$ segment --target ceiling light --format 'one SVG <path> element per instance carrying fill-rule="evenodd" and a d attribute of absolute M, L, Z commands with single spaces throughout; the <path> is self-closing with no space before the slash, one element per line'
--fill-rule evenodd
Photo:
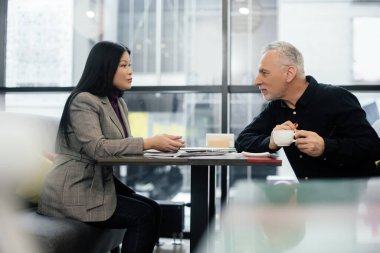
<path fill-rule="evenodd" d="M 88 18 L 93 19 L 95 16 L 95 12 L 91 10 L 87 10 L 89 11 L 86 11 L 86 15 Z"/>
<path fill-rule="evenodd" d="M 239 13 L 243 15 L 248 15 L 250 11 L 247 7 L 240 7 L 239 9 Z"/>

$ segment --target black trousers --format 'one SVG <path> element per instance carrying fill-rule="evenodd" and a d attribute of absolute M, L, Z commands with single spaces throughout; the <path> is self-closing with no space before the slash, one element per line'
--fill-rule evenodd
<path fill-rule="evenodd" d="M 122 253 L 151 253 L 153 250 L 155 245 L 158 240 L 161 217 L 161 209 L 158 203 L 151 199 L 135 193 L 133 190 L 123 184 L 115 178 L 115 186 L 117 194 L 117 205 L 114 214 L 107 220 L 99 222 L 89 222 L 87 223 L 99 227 L 108 228 L 127 229 L 122 242 Z"/>

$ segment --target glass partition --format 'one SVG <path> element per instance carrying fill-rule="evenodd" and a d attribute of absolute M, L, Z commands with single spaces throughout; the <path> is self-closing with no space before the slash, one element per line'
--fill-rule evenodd
<path fill-rule="evenodd" d="M 37 1 L 19 0 L 9 0 L 8 5 L 6 47 L 6 72 L 5 87 L 12 87 L 56 86 L 72 86 L 73 62 L 75 60 L 73 53 L 73 31 L 74 17 L 73 1 L 57 1 L 41 0 Z"/>
<path fill-rule="evenodd" d="M 123 43 L 131 49 L 135 83 L 141 86 L 180 85 L 221 85 L 222 58 L 221 3 L 215 0 L 193 0 L 189 1 L 181 0 L 172 0 L 168 1 L 160 0 L 127 0 L 123 1 L 113 0 L 106 1 L 100 0 L 85 0 L 81 1 L 65 0 L 40 0 L 36 1 L 22 0 L 8 0 L 8 12 L 6 46 L 6 87 L 67 86 L 75 86 L 79 79 L 89 51 L 96 42 L 103 40 L 109 40 Z"/>
<path fill-rule="evenodd" d="M 133 135 L 146 137 L 162 133 L 178 134 L 183 136 L 187 146 L 205 146 L 206 137 L 206 133 L 211 132 L 221 132 L 221 98 L 220 94 L 206 93 L 137 93 L 124 92 L 124 98 L 130 111 L 130 122 Z"/>
<path fill-rule="evenodd" d="M 277 40 L 287 41 L 295 45 L 304 55 L 306 74 L 313 75 L 319 82 L 337 85 L 368 84 L 378 84 L 380 80 L 379 72 L 376 67 L 375 59 L 380 55 L 379 43 L 380 1 L 337 0 L 333 1 L 321 0 L 302 0 L 298 1 L 280 0 L 265 1 L 261 0 L 232 0 L 231 5 L 231 85 L 249 85 L 253 83 L 260 57 L 260 50 L 269 42 Z"/>

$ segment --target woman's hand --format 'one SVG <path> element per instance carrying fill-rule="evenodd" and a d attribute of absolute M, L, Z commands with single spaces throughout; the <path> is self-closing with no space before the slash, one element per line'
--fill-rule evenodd
<path fill-rule="evenodd" d="M 144 150 L 151 149 L 153 149 L 165 152 L 177 152 L 180 148 L 185 147 L 185 143 L 182 138 L 182 136 L 179 136 L 164 134 L 160 135 L 158 135 L 148 138 L 144 139 Z"/>

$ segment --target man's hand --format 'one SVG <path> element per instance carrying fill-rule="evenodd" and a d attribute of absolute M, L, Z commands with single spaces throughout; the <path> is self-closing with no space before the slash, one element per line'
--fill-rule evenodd
<path fill-rule="evenodd" d="M 276 125 L 276 127 L 271 131 L 273 132 L 275 130 L 291 130 L 295 131 L 297 129 L 298 125 L 297 123 L 294 123 L 290 121 L 287 121 L 280 125 Z M 270 138 L 269 148 L 272 150 L 277 150 L 279 147 L 275 144 L 272 134 Z"/>
<path fill-rule="evenodd" d="M 311 131 L 301 130 L 295 132 L 295 140 L 296 138 L 295 144 L 298 149 L 302 152 L 310 156 L 314 157 L 318 157 L 322 155 L 324 151 L 325 147 L 324 139 L 316 133 Z"/>

